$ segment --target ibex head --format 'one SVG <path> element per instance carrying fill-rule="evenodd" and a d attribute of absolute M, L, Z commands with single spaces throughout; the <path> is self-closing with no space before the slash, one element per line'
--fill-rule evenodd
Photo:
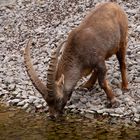
<path fill-rule="evenodd" d="M 64 76 L 62 73 L 61 77 L 57 80 L 56 79 L 56 71 L 58 58 L 61 47 L 62 46 L 64 42 L 60 44 L 60 45 L 56 50 L 52 52 L 48 70 L 47 75 L 47 85 L 43 84 L 43 83 L 38 77 L 33 67 L 30 57 L 30 47 L 32 46 L 32 42 L 31 38 L 28 42 L 24 52 L 24 57 L 25 63 L 27 70 L 27 72 L 32 82 L 36 88 L 42 95 L 43 97 L 46 101 L 49 107 L 49 110 L 50 116 L 56 117 L 62 114 L 63 109 L 66 103 L 65 97 L 63 95 Z"/>

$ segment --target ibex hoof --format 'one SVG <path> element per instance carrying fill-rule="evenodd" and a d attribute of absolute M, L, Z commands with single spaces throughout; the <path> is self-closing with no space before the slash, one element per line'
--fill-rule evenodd
<path fill-rule="evenodd" d="M 80 85 L 80 88 L 90 90 L 92 90 L 93 87 L 94 86 L 87 83 L 82 83 L 84 84 Z"/>
<path fill-rule="evenodd" d="M 123 91 L 128 91 L 129 90 L 128 85 L 129 84 L 123 84 L 122 82 L 121 87 Z"/>
<path fill-rule="evenodd" d="M 112 108 L 116 108 L 120 106 L 120 104 L 119 100 L 118 100 L 115 98 L 111 100 L 111 106 Z"/>
<path fill-rule="evenodd" d="M 107 104 L 107 108 L 116 108 L 120 106 L 120 104 L 119 100 L 118 100 L 115 98 L 114 98 L 110 101 L 111 102 Z"/>

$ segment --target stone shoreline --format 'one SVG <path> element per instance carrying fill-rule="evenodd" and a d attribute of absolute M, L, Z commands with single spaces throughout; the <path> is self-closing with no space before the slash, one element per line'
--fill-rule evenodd
<path fill-rule="evenodd" d="M 51 51 L 54 47 L 54 43 L 59 44 L 63 40 L 67 38 L 68 33 L 80 23 L 87 12 L 99 2 L 102 0 L 97 0 L 93 2 L 92 0 L 84 0 L 76 2 L 73 0 L 67 1 L 69 0 L 52 0 L 48 1 L 42 0 L 18 0 L 11 4 L 6 4 L 0 6 L 0 86 L 0 100 L 8 105 L 15 105 L 20 108 L 24 109 L 28 112 L 33 112 L 37 110 L 42 111 L 47 111 L 46 103 L 42 97 L 38 92 L 33 86 L 26 73 L 24 64 L 23 59 L 23 50 L 30 36 L 33 36 L 35 44 L 34 48 L 32 50 L 32 54 L 34 66 L 40 78 L 45 82 L 46 80 L 46 75 Z M 121 80 L 120 74 L 119 67 L 117 60 L 114 56 L 107 61 L 107 65 L 108 69 L 107 77 L 109 80 L 113 89 L 121 103 L 120 108 L 111 109 L 106 108 L 106 103 L 107 101 L 106 96 L 97 83 L 94 87 L 92 91 L 76 89 L 73 93 L 72 97 L 66 108 L 70 109 L 71 111 L 76 113 L 78 112 L 83 114 L 87 112 L 92 114 L 97 113 L 105 115 L 109 115 L 114 116 L 125 118 L 129 121 L 133 121 L 138 122 L 140 121 L 140 7 L 139 9 L 140 1 L 138 0 L 130 0 L 126 1 L 118 0 L 118 2 L 128 15 L 129 23 L 129 31 L 127 55 L 127 65 L 129 85 L 129 91 L 125 92 L 121 91 L 119 87 Z M 79 85 L 87 79 L 83 78 L 78 84 Z"/>

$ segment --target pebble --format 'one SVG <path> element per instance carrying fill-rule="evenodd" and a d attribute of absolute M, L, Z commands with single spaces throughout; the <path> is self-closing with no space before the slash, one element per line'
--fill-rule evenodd
<path fill-rule="evenodd" d="M 126 102 L 130 102 L 132 100 L 128 97 L 127 97 L 123 100 Z"/>
<path fill-rule="evenodd" d="M 97 110 L 97 113 L 102 114 L 104 113 L 104 110 Z"/>
<path fill-rule="evenodd" d="M 18 101 L 17 106 L 23 106 L 25 104 L 25 100 L 19 102 Z"/>
<path fill-rule="evenodd" d="M 4 94 L 5 93 L 0 92 L 0 96 L 1 98 Z"/>
<path fill-rule="evenodd" d="M 72 108 L 70 109 L 77 107 L 73 104 L 71 105 L 69 105 L 68 108 Z"/>
<path fill-rule="evenodd" d="M 17 86 L 13 83 L 12 85 L 11 83 L 8 87 L 9 92 L 10 91 L 14 91 L 16 87 Z"/>
<path fill-rule="evenodd" d="M 80 100 L 84 105 L 87 101 L 87 99 L 82 97 L 81 99 L 80 97 Z"/>
<path fill-rule="evenodd" d="M 89 119 L 94 119 L 94 117 L 93 113 L 91 114 L 92 113 L 87 113 L 86 112 L 85 117 Z"/>
<path fill-rule="evenodd" d="M 134 118 L 134 121 L 138 123 L 140 119 L 140 118 Z"/>
<path fill-rule="evenodd" d="M 25 103 L 24 106 L 20 107 L 25 110 L 26 109 L 28 108 L 29 104 L 30 103 Z"/>
<path fill-rule="evenodd" d="M 123 112 L 125 111 L 120 108 L 116 108 L 115 111 L 115 113 L 119 114 L 123 114 Z"/>
<path fill-rule="evenodd" d="M 138 27 L 137 25 L 136 31 L 140 32 L 140 24 Z"/>
<path fill-rule="evenodd" d="M 14 99 L 10 101 L 12 104 L 16 104 L 21 101 L 20 100 L 20 99 Z"/>
<path fill-rule="evenodd" d="M 134 82 L 139 83 L 140 83 L 140 77 L 136 77 L 134 81 Z"/>
<path fill-rule="evenodd" d="M 116 97 L 117 96 L 121 96 L 122 94 L 122 90 L 120 89 L 116 89 L 115 92 Z"/>
<path fill-rule="evenodd" d="M 29 103 L 32 103 L 38 98 L 34 96 L 29 96 Z"/>
<path fill-rule="evenodd" d="M 39 104 L 35 106 L 39 109 L 43 107 L 41 106 L 43 105 Z"/>

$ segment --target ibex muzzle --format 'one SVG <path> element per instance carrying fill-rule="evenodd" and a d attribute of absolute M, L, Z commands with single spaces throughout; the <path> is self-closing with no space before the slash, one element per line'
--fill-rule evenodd
<path fill-rule="evenodd" d="M 97 79 L 101 87 L 105 92 L 110 102 L 113 107 L 118 107 L 119 103 L 116 99 L 113 92 L 106 79 L 106 74 L 107 68 L 106 70 L 105 60 L 112 56 L 114 54 L 116 54 L 118 61 L 119 61 L 122 79 L 122 88 L 127 90 L 128 83 L 126 77 L 126 70 L 125 57 L 127 45 L 127 38 L 128 24 L 127 17 L 125 13 L 117 4 L 109 2 L 110 3 L 106 3 L 100 4 L 86 16 L 82 23 L 75 29 L 69 34 L 67 41 L 64 46 L 64 50 L 59 61 L 58 58 L 59 54 L 62 44 L 52 54 L 47 75 L 47 85 L 44 85 L 39 79 L 36 73 L 33 68 L 30 58 L 30 51 L 31 41 L 29 41 L 25 50 L 25 54 L 24 56 L 28 74 L 34 85 L 42 95 L 48 104 L 49 110 L 51 116 L 58 116 L 63 113 L 63 109 L 70 97 L 75 86 L 79 79 L 83 76 L 91 73 L 91 77 L 89 79 L 85 84 L 84 87 L 88 88 L 92 88 Z"/>

